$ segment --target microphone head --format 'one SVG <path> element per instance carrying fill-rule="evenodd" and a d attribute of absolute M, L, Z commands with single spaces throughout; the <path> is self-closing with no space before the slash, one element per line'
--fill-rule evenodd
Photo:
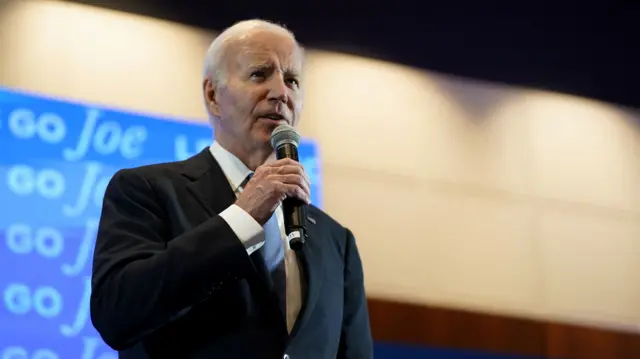
<path fill-rule="evenodd" d="M 300 136 L 295 129 L 295 128 L 287 124 L 281 124 L 274 129 L 271 135 L 270 141 L 273 148 L 276 149 L 284 144 L 289 143 L 297 147 L 299 146 Z"/>

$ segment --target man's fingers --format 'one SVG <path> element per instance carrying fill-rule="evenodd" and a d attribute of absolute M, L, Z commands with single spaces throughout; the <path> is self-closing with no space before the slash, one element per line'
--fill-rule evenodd
<path fill-rule="evenodd" d="M 292 159 L 284 158 L 263 166 L 265 171 L 266 171 L 270 174 L 276 173 L 280 174 L 284 174 L 297 173 L 305 177 L 308 183 L 311 183 L 310 177 L 309 177 L 301 163 Z"/>
<path fill-rule="evenodd" d="M 263 165 L 269 167 L 281 167 L 287 165 L 294 165 L 300 162 L 298 162 L 292 159 L 288 158 L 283 158 L 278 160 L 277 160 L 268 164 Z"/>
<path fill-rule="evenodd" d="M 310 195 L 310 184 L 306 177 L 295 174 L 288 174 L 284 175 L 271 175 L 268 179 L 286 184 L 292 184 L 301 187 L 307 195 Z"/>
<path fill-rule="evenodd" d="M 291 197 L 299 199 L 303 201 L 308 204 L 310 203 L 310 198 L 308 194 L 299 186 L 294 184 L 279 183 L 278 189 L 283 193 L 287 194 L 287 197 Z"/>

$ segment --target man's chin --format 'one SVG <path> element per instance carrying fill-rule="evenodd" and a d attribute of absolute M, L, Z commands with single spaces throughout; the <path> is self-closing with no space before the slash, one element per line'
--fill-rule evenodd
<path fill-rule="evenodd" d="M 260 133 L 255 133 L 253 137 L 254 144 L 254 148 L 262 150 L 272 151 L 273 149 L 270 142 L 271 138 L 271 131 L 267 131 L 265 128 L 265 130 L 258 132 Z"/>
<path fill-rule="evenodd" d="M 260 127 L 256 129 L 256 138 L 258 141 L 266 143 L 270 143 L 271 134 L 275 129 L 278 126 L 276 125 L 269 126 L 265 125 Z"/>
<path fill-rule="evenodd" d="M 279 126 L 283 124 L 287 124 L 289 123 L 285 120 L 280 120 L 276 121 L 274 120 L 268 119 L 266 120 L 260 120 L 259 119 L 257 128 L 258 127 L 260 132 L 265 132 L 266 136 L 270 139 L 270 137 L 273 131 Z"/>

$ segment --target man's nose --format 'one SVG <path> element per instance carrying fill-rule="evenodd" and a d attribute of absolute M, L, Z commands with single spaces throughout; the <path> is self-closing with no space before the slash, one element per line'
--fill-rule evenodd
<path fill-rule="evenodd" d="M 288 98 L 288 93 L 286 84 L 281 74 L 272 77 L 269 86 L 269 100 L 283 102 L 287 102 Z"/>

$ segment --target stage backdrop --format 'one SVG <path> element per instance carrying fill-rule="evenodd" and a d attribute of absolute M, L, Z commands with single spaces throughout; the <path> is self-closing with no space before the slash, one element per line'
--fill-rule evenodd
<path fill-rule="evenodd" d="M 89 104 L 76 103 L 0 88 L 0 264 L 0 291 L 2 298 L 0 309 L 0 359 L 117 359 L 117 354 L 104 344 L 90 322 L 89 307 L 91 260 L 103 195 L 109 180 L 118 169 L 154 163 L 185 159 L 211 144 L 212 130 L 202 123 L 127 112 Z M 492 354 L 394 345 L 389 343 L 376 343 L 376 358 L 499 359 L 519 359 Z M 312 180 L 312 202 L 321 207 L 321 183 L 318 148 L 314 142 L 303 139 L 300 148 L 300 158 Z"/>
<path fill-rule="evenodd" d="M 11 359 L 116 358 L 115 354 L 99 338 L 89 319 L 90 278 L 92 254 L 104 191 L 112 175 L 119 169 L 154 163 L 181 160 L 193 155 L 211 143 L 212 130 L 206 125 L 121 111 L 88 104 L 73 103 L 0 88 L 0 264 L 0 291 L 3 300 L 0 309 L 0 359 Z M 312 202 L 320 206 L 321 196 L 318 150 L 314 143 L 303 139 L 300 148 L 300 158 L 309 173 L 312 183 Z"/>

